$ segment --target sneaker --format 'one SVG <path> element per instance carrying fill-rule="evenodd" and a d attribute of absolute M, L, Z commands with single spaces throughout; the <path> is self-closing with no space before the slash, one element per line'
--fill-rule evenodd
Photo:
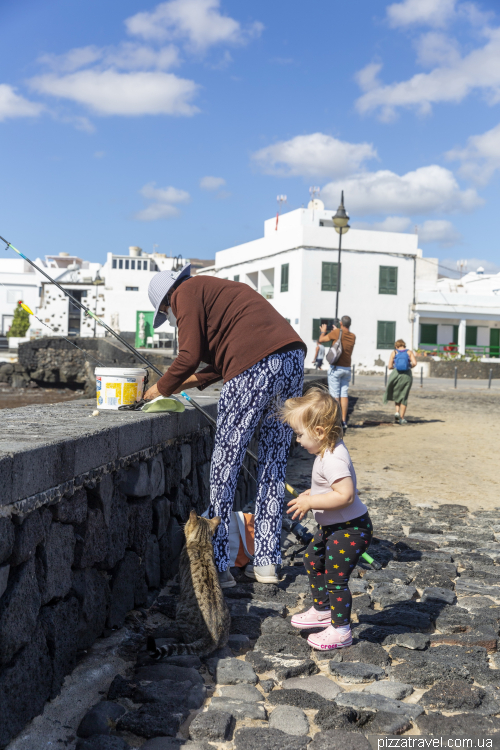
<path fill-rule="evenodd" d="M 310 634 L 307 641 L 310 646 L 317 650 L 323 651 L 346 647 L 352 645 L 352 633 L 350 627 L 347 634 L 341 636 L 338 632 L 337 629 L 330 625 L 331 626 L 319 632 Z"/>
<path fill-rule="evenodd" d="M 319 611 L 312 607 L 305 612 L 293 615 L 291 621 L 291 625 L 299 629 L 305 629 L 322 627 L 324 628 L 331 625 L 331 614 L 329 610 L 323 611 Z"/>
<path fill-rule="evenodd" d="M 276 565 L 261 566 L 257 566 L 250 564 L 248 564 L 245 569 L 245 575 L 250 578 L 260 583 L 275 584 L 279 583 L 279 579 L 276 573 Z"/>
<path fill-rule="evenodd" d="M 400 415 L 399 413 L 395 413 L 394 415 L 394 419 L 396 423 L 399 423 L 400 419 Z"/>
<path fill-rule="evenodd" d="M 236 586 L 236 581 L 232 575 L 229 569 L 218 572 L 219 582 L 222 589 L 229 588 Z"/>
<path fill-rule="evenodd" d="M 348 427 L 348 426 L 346 422 L 342 422 L 342 426 L 344 433 L 345 433 Z"/>
<path fill-rule="evenodd" d="M 408 424 L 408 421 L 404 418 L 400 420 L 400 425 L 404 425 Z"/>

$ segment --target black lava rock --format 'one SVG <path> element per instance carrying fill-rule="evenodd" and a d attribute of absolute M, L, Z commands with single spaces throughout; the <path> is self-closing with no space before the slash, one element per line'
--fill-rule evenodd
<path fill-rule="evenodd" d="M 216 710 L 213 710 L 198 714 L 190 725 L 189 733 L 192 740 L 204 740 L 213 742 L 230 740 L 234 727 L 234 719 L 230 713 Z"/>
<path fill-rule="evenodd" d="M 482 700 L 485 696 L 485 692 L 482 688 L 472 686 L 461 680 L 452 680 L 450 681 L 439 681 L 434 684 L 432 688 L 423 695 L 420 702 L 426 709 L 452 711 L 469 711 L 478 708 L 481 704 Z"/>
<path fill-rule="evenodd" d="M 357 711 L 348 707 L 339 707 L 334 704 L 330 706 L 321 708 L 316 715 L 315 722 L 322 730 L 345 730 L 349 731 L 356 730 L 361 727 L 368 721 L 372 714 L 367 712 Z"/>
<path fill-rule="evenodd" d="M 260 750 L 306 750 L 310 739 L 308 736 L 294 736 L 273 728 L 249 727 L 240 728 L 235 734 L 234 743 L 235 750 L 255 750 L 256 747 Z"/>
<path fill-rule="evenodd" d="M 125 712 L 125 708 L 117 703 L 106 701 L 102 701 L 90 709 L 85 715 L 78 726 L 77 733 L 78 737 L 87 738 L 96 735 L 109 735 L 116 722 Z"/>
<path fill-rule="evenodd" d="M 303 709 L 319 709 L 332 704 L 327 700 L 318 694 L 304 690 L 292 688 L 294 689 L 275 690 L 268 696 L 267 701 L 273 705 L 288 705 Z"/>
<path fill-rule="evenodd" d="M 343 662 L 362 662 L 376 665 L 382 668 L 391 664 L 391 658 L 387 652 L 379 644 L 362 641 L 354 645 L 346 648 L 339 651 Z"/>
<path fill-rule="evenodd" d="M 130 750 L 130 746 L 126 741 L 119 737 L 106 735 L 95 735 L 88 739 L 78 741 L 76 748 L 76 750 Z"/>
<path fill-rule="evenodd" d="M 367 738 L 360 733 L 352 732 L 348 732 L 339 730 L 333 731 L 323 731 L 316 734 L 313 740 L 308 746 L 308 750 L 371 750 L 371 746 Z"/>
<path fill-rule="evenodd" d="M 156 703 L 146 705 L 136 711 L 130 711 L 118 720 L 117 727 L 118 731 L 127 731 L 147 739 L 159 736 L 175 736 L 176 735 L 183 720 L 183 714 L 172 714 L 168 706 Z"/>

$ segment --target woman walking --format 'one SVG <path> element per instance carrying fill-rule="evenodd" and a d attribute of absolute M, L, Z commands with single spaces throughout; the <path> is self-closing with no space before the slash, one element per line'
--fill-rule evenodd
<path fill-rule="evenodd" d="M 246 284 L 204 275 L 190 276 L 190 265 L 179 272 L 163 271 L 154 276 L 149 285 L 149 299 L 155 310 L 154 329 L 167 320 L 178 328 L 179 354 L 162 377 L 145 394 L 146 399 L 170 395 L 195 386 L 200 390 L 223 379 L 224 383 L 220 396 L 214 449 L 211 464 L 209 518 L 219 516 L 221 520 L 213 539 L 215 560 L 222 588 L 236 585 L 229 569 L 229 525 L 238 478 L 247 446 L 260 423 L 255 521 L 255 548 L 253 569 L 247 566 L 246 573 L 262 583 L 278 583 L 275 567 L 281 562 L 280 539 L 285 488 L 285 474 L 292 429 L 277 418 L 276 407 L 289 398 L 302 395 L 306 346 L 295 331 L 265 298 Z M 207 365 L 200 370 L 200 362 Z"/>
<path fill-rule="evenodd" d="M 384 403 L 391 401 L 395 401 L 395 421 L 401 425 L 407 424 L 405 417 L 409 394 L 413 381 L 411 369 L 415 367 L 417 363 L 414 352 L 407 349 L 404 340 L 400 339 L 395 342 L 395 349 L 391 353 L 388 365 L 388 368 L 393 371 L 389 379 L 384 396 Z"/>

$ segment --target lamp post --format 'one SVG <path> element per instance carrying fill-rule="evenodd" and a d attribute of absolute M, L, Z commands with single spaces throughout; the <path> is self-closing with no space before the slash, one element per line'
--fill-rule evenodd
<path fill-rule="evenodd" d="M 95 315 L 97 315 L 98 297 L 98 286 L 104 283 L 99 274 L 99 270 L 97 270 L 96 275 L 94 279 L 93 284 L 95 288 Z M 96 338 L 96 318 L 94 318 L 94 324 L 93 337 Z"/>
<path fill-rule="evenodd" d="M 348 225 L 349 217 L 344 208 L 344 194 L 342 190 L 341 195 L 341 202 L 336 213 L 332 218 L 335 229 L 339 236 L 338 263 L 337 284 L 336 299 L 335 318 L 338 318 L 339 297 L 339 293 L 341 277 L 341 257 L 342 235 L 347 233 L 351 227 Z"/>

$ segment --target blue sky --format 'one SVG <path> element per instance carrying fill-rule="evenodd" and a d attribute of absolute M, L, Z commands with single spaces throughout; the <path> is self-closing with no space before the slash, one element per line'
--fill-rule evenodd
<path fill-rule="evenodd" d="M 498 246 L 500 145 L 500 17 L 492 1 L 477 3 L 458 0 L 356 0 L 355 4 L 318 0 L 312 5 L 282 0 L 243 2 L 232 0 L 170 0 L 159 4 L 138 0 L 3 0 L 0 9 L 3 49 L 0 83 L 0 132 L 2 175 L 0 190 L 0 233 L 32 257 L 67 250 L 90 260 L 104 260 L 106 251 L 122 252 L 131 244 L 187 257 L 210 258 L 218 250 L 262 236 L 263 221 L 276 213 L 276 195 L 287 194 L 286 211 L 308 203 L 310 186 L 319 185 L 326 207 L 335 209 L 343 188 L 352 226 L 411 231 L 418 225 L 423 251 L 453 269 L 458 259 L 469 259 L 469 271 L 481 263 L 489 270 L 500 270 Z"/>

